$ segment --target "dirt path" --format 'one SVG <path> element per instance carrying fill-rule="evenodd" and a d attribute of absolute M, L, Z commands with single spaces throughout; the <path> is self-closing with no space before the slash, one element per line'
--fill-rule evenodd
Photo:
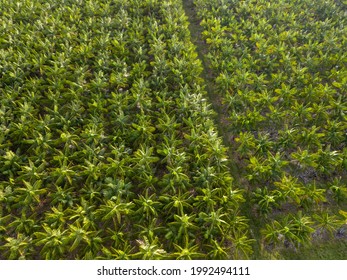
<path fill-rule="evenodd" d="M 222 136 L 225 147 L 230 147 L 232 143 L 232 136 L 228 131 L 228 127 L 230 127 L 230 122 L 228 119 L 227 110 L 226 106 L 222 104 L 222 97 L 215 89 L 214 78 L 213 72 L 207 60 L 206 56 L 208 53 L 208 46 L 202 38 L 201 34 L 205 30 L 200 25 L 200 20 L 199 20 L 195 10 L 194 1 L 192 0 L 182 0 L 183 4 L 188 21 L 190 22 L 189 28 L 190 30 L 192 43 L 195 44 L 199 60 L 202 62 L 203 70 L 201 76 L 205 82 L 206 88 L 205 88 L 208 94 L 209 100 L 212 105 L 213 110 L 217 113 L 216 119 L 216 123 L 219 130 L 219 135 Z"/>

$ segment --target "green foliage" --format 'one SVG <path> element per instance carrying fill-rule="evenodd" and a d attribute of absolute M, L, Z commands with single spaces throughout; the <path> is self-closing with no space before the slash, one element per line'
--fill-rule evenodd
<path fill-rule="evenodd" d="M 0 33 L 0 259 L 199 259 L 215 257 L 225 259 L 234 257 L 232 250 L 228 250 L 228 238 L 232 235 L 228 215 L 243 222 L 239 209 L 244 199 L 241 191 L 233 184 L 228 165 L 227 151 L 217 133 L 200 74 L 202 69 L 190 37 L 181 1 L 100 0 L 96 1 L 5 1 L 1 2 Z M 249 236 L 245 233 L 242 238 L 246 241 Z M 211 254 L 206 248 L 214 248 Z"/>
<path fill-rule="evenodd" d="M 239 174 L 234 174 L 247 188 L 246 196 L 251 200 L 247 202 L 252 217 L 260 227 L 260 238 L 263 242 L 259 247 L 277 252 L 278 247 L 294 246 L 296 251 L 301 246 L 317 240 L 334 238 L 339 229 L 336 213 L 345 208 L 346 190 L 346 114 L 346 42 L 345 29 L 346 19 L 345 5 L 337 1 L 311 1 L 307 0 L 293 1 L 270 1 L 194 0 L 195 7 L 202 29 L 202 37 L 207 48 L 206 58 L 213 73 L 213 87 L 218 93 L 225 111 L 221 113 L 230 118 L 224 126 L 233 139 L 230 143 L 231 153 L 239 166 Z"/>
<path fill-rule="evenodd" d="M 181 0 L 157 1 L 118 0 L 76 1 L 3 0 L 1 4 L 0 37 L 0 259 L 252 259 L 254 249 L 258 247 L 276 254 L 285 248 L 297 250 L 337 236 L 345 227 L 345 212 L 347 172 L 346 117 L 347 108 L 346 29 L 345 5 L 340 1 L 271 1 L 195 0 L 195 10 L 201 22 L 202 34 L 206 47 L 202 54 L 211 66 L 210 76 L 218 101 L 223 105 L 223 139 L 219 136 L 201 76 L 203 69 L 193 44 Z M 259 225 L 259 229 L 249 228 L 254 219 Z M 237 165 L 237 173 L 228 168 Z"/>

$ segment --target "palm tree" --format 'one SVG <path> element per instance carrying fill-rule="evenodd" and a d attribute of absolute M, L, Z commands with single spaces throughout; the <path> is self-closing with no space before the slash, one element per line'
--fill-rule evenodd
<path fill-rule="evenodd" d="M 333 197 L 337 202 L 339 204 L 341 204 L 347 197 L 347 188 L 343 182 L 341 182 L 341 178 L 334 178 L 334 179 L 329 188 L 330 191 L 332 191 Z"/>
<path fill-rule="evenodd" d="M 95 211 L 95 205 L 91 204 L 82 197 L 80 203 L 80 205 L 76 205 L 76 207 L 70 208 L 67 211 L 68 217 L 69 215 L 69 220 L 82 225 L 83 227 L 87 229 L 91 227 L 95 229 L 95 219 L 94 215 Z"/>
<path fill-rule="evenodd" d="M 287 165 L 288 165 L 289 162 L 283 159 L 284 156 L 279 152 L 275 152 L 277 153 L 274 155 L 273 154 L 269 152 L 267 161 L 271 167 L 271 171 L 273 179 L 277 178 L 282 175 L 284 167 Z"/>
<path fill-rule="evenodd" d="M 47 224 L 43 224 L 43 228 L 44 232 L 41 231 L 34 234 L 36 236 L 35 243 L 38 246 L 42 246 L 40 252 L 40 258 L 44 258 L 47 260 L 57 259 L 62 258 L 67 250 L 67 245 L 68 241 L 67 230 L 55 229 L 50 228 Z"/>
<path fill-rule="evenodd" d="M 249 173 L 246 177 L 251 181 L 255 182 L 260 181 L 264 181 L 270 178 L 271 176 L 272 168 L 266 160 L 262 157 L 253 156 L 249 159 L 249 163 L 247 167 L 249 169 Z"/>
<path fill-rule="evenodd" d="M 41 123 L 36 123 L 35 125 L 36 129 L 32 131 L 32 134 L 31 134 L 29 139 L 23 140 L 24 145 L 25 144 L 30 144 L 30 147 L 28 148 L 28 152 L 33 153 L 39 156 L 39 159 L 43 160 L 44 156 L 46 155 L 48 151 L 52 151 L 51 145 L 53 141 L 52 138 L 51 140 L 52 135 L 47 128 L 48 131 L 43 131 L 45 132 L 41 133 L 37 130 L 41 129 Z M 45 128 L 42 128 L 42 129 L 46 130 Z M 35 122 L 37 122 L 36 119 Z"/>
<path fill-rule="evenodd" d="M 204 258 L 205 256 L 205 254 L 199 252 L 199 246 L 198 244 L 192 245 L 194 244 L 192 241 L 191 243 L 186 245 L 187 246 L 181 247 L 180 245 L 174 244 L 173 245 L 176 251 L 175 253 L 170 254 L 170 257 L 173 257 L 177 260 L 190 260 Z"/>
<path fill-rule="evenodd" d="M 329 120 L 330 117 L 328 115 L 328 106 L 321 101 L 320 103 L 313 103 L 312 107 L 312 111 L 314 115 L 314 121 L 315 125 L 321 126 L 321 124 Z"/>
<path fill-rule="evenodd" d="M 80 167 L 84 170 L 79 174 L 86 176 L 85 183 L 88 184 L 89 184 L 98 180 L 102 173 L 103 163 L 94 158 L 93 162 L 91 162 L 85 159 L 84 165 Z"/>
<path fill-rule="evenodd" d="M 130 202 L 126 203 L 120 201 L 122 200 L 118 197 L 114 199 L 116 200 L 107 200 L 105 204 L 100 206 L 100 208 L 96 210 L 96 217 L 98 217 L 102 219 L 100 220 L 107 222 L 111 220 L 113 223 L 114 227 L 122 223 L 122 217 L 131 213 L 133 211 L 131 210 L 134 206 L 134 202 Z"/>
<path fill-rule="evenodd" d="M 285 112 L 286 112 L 284 108 L 278 106 L 274 106 L 270 104 L 269 106 L 268 104 L 268 109 L 269 113 L 266 114 L 266 117 L 269 118 L 268 125 L 271 126 L 271 129 L 278 128 L 278 129 L 283 126 L 283 123 L 285 123 Z"/>
<path fill-rule="evenodd" d="M 253 111 L 248 110 L 244 113 L 246 114 L 238 115 L 236 118 L 236 124 L 234 125 L 237 125 L 242 128 L 244 128 L 247 130 L 256 130 L 259 125 L 265 120 L 265 117 L 258 111 L 254 108 L 253 107 Z"/>
<path fill-rule="evenodd" d="M 18 173 L 21 168 L 22 162 L 22 160 L 19 155 L 15 154 L 13 151 L 9 150 L 6 148 L 4 151 L 3 155 L 0 156 L 1 163 L 0 172 L 4 175 L 6 175 L 6 177 L 11 178 L 12 183 L 14 180 L 13 178 L 18 177 L 14 175 Z"/>
<path fill-rule="evenodd" d="M 321 189 L 317 188 L 315 180 L 313 183 L 309 184 L 304 188 L 303 187 L 304 194 L 302 195 L 301 202 L 301 206 L 303 206 L 307 210 L 311 208 L 313 204 L 318 205 L 319 203 L 326 202 L 326 196 L 325 198 L 326 189 Z"/>
<path fill-rule="evenodd" d="M 330 145 L 328 145 L 324 150 L 321 148 L 317 151 L 316 156 L 317 169 L 324 174 L 329 174 L 329 172 L 333 171 L 339 165 L 340 161 L 339 152 L 337 151 L 331 151 Z"/>
<path fill-rule="evenodd" d="M 2 210 L 4 209 L 0 208 L 1 217 L 0 218 L 0 233 L 2 234 L 10 231 L 11 230 L 12 230 L 10 226 L 9 225 L 9 221 L 11 221 L 12 216 L 11 214 L 7 215 L 4 215 L 2 212 Z M 0 191 L 0 199 L 2 195 Z"/>
<path fill-rule="evenodd" d="M 42 188 L 42 180 L 38 180 L 36 181 L 32 184 L 23 180 L 24 187 L 20 187 L 15 190 L 19 194 L 16 198 L 17 202 L 17 204 L 23 206 L 25 210 L 29 206 L 33 211 L 35 203 L 40 203 L 40 196 L 46 193 L 48 189 Z"/>
<path fill-rule="evenodd" d="M 180 148 L 176 147 L 181 143 L 177 140 L 173 139 L 170 139 L 164 135 L 162 143 L 160 143 L 158 150 L 157 148 L 157 153 L 165 157 L 160 162 L 165 163 L 171 167 L 177 166 L 183 164 L 186 160 L 187 157 L 185 152 Z"/>
<path fill-rule="evenodd" d="M 347 126 L 343 123 L 333 119 L 331 120 L 328 119 L 325 126 L 324 125 L 325 133 L 325 137 L 323 137 L 327 140 L 323 142 L 329 143 L 335 148 L 337 149 L 341 144 L 343 142 L 344 136 L 343 132 L 346 127 Z"/>
<path fill-rule="evenodd" d="M 224 194 L 221 197 L 221 203 L 225 208 L 231 210 L 235 210 L 232 212 L 236 212 L 239 207 L 241 203 L 245 201 L 245 199 L 243 195 L 243 190 L 237 189 L 235 187 L 235 190 L 231 184 L 228 185 L 228 186 L 223 189 Z"/>
<path fill-rule="evenodd" d="M 186 190 L 186 187 L 189 182 L 189 178 L 186 174 L 184 169 L 183 166 L 177 166 L 175 167 L 167 166 L 169 173 L 168 173 L 163 176 L 161 184 L 165 186 L 164 187 L 161 192 L 167 192 L 172 191 L 172 193 L 176 193 L 177 189 L 180 189 L 184 191 Z"/>
<path fill-rule="evenodd" d="M 153 156 L 153 147 L 144 146 L 141 144 L 138 150 L 136 150 L 133 157 L 134 167 L 140 171 L 146 170 L 150 171 L 152 170 L 152 166 L 151 165 L 156 162 L 159 161 L 159 157 Z"/>
<path fill-rule="evenodd" d="M 26 180 L 30 182 L 33 181 L 40 180 L 44 179 L 44 178 L 46 174 L 45 169 L 48 164 L 46 164 L 48 163 L 44 160 L 37 168 L 34 163 L 29 159 L 29 166 L 22 166 L 22 171 L 18 173 L 21 174 L 16 178 L 19 179 Z"/>
<path fill-rule="evenodd" d="M 287 246 L 288 242 L 299 242 L 299 238 L 295 235 L 293 225 L 293 220 L 291 215 L 287 215 L 280 221 L 275 220 L 270 223 L 271 224 L 266 224 L 264 229 L 261 230 L 261 232 L 264 237 L 263 236 L 263 241 L 268 244 L 274 246 L 275 249 L 278 246 L 283 246 L 283 245 Z"/>
<path fill-rule="evenodd" d="M 217 173 L 214 169 L 214 167 L 209 165 L 210 164 L 205 164 L 201 162 L 197 162 L 196 167 L 198 168 L 196 171 L 196 176 L 194 176 L 194 179 L 201 188 L 212 189 L 214 184 L 213 182 L 217 179 L 216 178 Z M 196 147 L 196 151 L 193 152 L 196 153 L 196 157 L 203 159 L 206 163 L 208 157 L 206 153 L 201 153 Z"/>
<path fill-rule="evenodd" d="M 297 129 L 295 128 L 291 128 L 287 125 L 285 125 L 284 129 L 279 131 L 278 134 L 279 134 L 279 138 L 276 145 L 278 150 L 289 150 L 296 147 L 297 140 L 296 139 Z"/>
<path fill-rule="evenodd" d="M 198 190 L 201 194 L 196 196 L 194 200 L 196 201 L 192 204 L 202 211 L 204 211 L 208 212 L 213 211 L 217 202 L 216 198 L 219 196 L 217 195 L 220 190 L 219 188 L 215 189 L 207 188 L 203 188 Z"/>
<path fill-rule="evenodd" d="M 148 260 L 158 260 L 163 259 L 167 257 L 167 255 L 166 251 L 161 248 L 162 247 L 159 243 L 157 236 L 153 241 L 149 241 L 147 237 L 144 236 L 142 240 L 137 240 L 137 242 L 139 246 L 139 252 L 133 254 L 133 258 L 137 259 Z"/>
<path fill-rule="evenodd" d="M 97 205 L 101 203 L 102 201 L 102 191 L 101 193 L 102 188 L 102 184 L 103 183 L 99 182 L 95 184 L 91 184 L 93 183 L 83 185 L 82 190 L 81 188 L 81 193 L 84 199 L 86 199 L 87 202 L 92 205 Z"/>
<path fill-rule="evenodd" d="M 143 145 L 150 145 L 154 143 L 155 136 L 153 134 L 156 129 L 152 124 L 151 120 L 147 116 L 149 115 L 138 115 L 138 119 L 137 123 L 133 123 L 132 125 L 135 129 L 132 134 L 132 139 L 130 140 L 134 139 L 134 145 L 136 146 L 140 145 L 140 149 Z"/>
<path fill-rule="evenodd" d="M 84 228 L 77 222 L 76 223 L 69 225 L 69 229 L 67 232 L 67 242 L 72 243 L 70 247 L 69 246 L 69 251 L 72 252 L 77 249 L 78 245 L 79 247 L 82 241 L 83 247 L 84 247 L 90 242 L 90 238 L 89 236 L 93 233 L 90 231 L 88 231 Z"/>
<path fill-rule="evenodd" d="M 114 128 L 121 131 L 123 135 L 125 134 L 129 126 L 131 121 L 131 117 L 127 114 L 124 111 L 121 107 L 116 107 L 118 108 L 112 109 L 112 119 L 114 119 L 115 125 L 115 127 Z M 109 110 L 111 109 L 110 107 Z"/>
<path fill-rule="evenodd" d="M 220 243 L 223 243 L 215 240 L 216 239 L 211 239 L 210 241 L 211 245 L 207 245 L 208 249 L 208 256 L 210 259 L 217 260 L 225 260 L 230 258 L 230 253 L 232 252 L 227 253 L 227 248 L 225 247 Z"/>
<path fill-rule="evenodd" d="M 165 206 L 162 208 L 168 212 L 166 213 L 175 213 L 179 215 L 183 215 L 185 211 L 185 210 L 193 208 L 192 204 L 192 200 L 193 198 L 191 193 L 190 192 L 186 192 L 182 194 L 180 190 L 179 190 L 177 195 L 163 195 L 159 197 L 160 200 L 164 202 Z"/>
<path fill-rule="evenodd" d="M 341 163 L 339 168 L 343 168 L 347 169 L 347 148 L 345 147 L 344 147 L 341 152 Z"/>
<path fill-rule="evenodd" d="M 232 80 L 230 76 L 227 72 L 221 72 L 217 78 L 215 80 L 217 85 L 218 91 L 222 94 L 224 94 L 230 91 L 231 89 L 232 84 Z M 230 102 L 230 104 L 229 107 L 231 104 Z"/>
<path fill-rule="evenodd" d="M 323 133 L 319 132 L 320 127 L 313 126 L 309 128 L 303 127 L 302 130 L 300 137 L 301 138 L 299 138 L 302 144 L 309 149 L 312 149 L 316 147 L 320 148 L 321 146 L 321 139 L 324 135 Z"/>
<path fill-rule="evenodd" d="M 224 98 L 224 103 L 226 103 L 229 111 L 235 111 L 239 112 L 240 110 L 246 106 L 244 101 L 242 100 L 238 94 L 231 92 L 229 94 L 226 94 L 227 90 L 222 93 L 227 95 Z M 217 80 L 219 78 L 218 76 Z M 231 91 L 231 89 L 229 90 Z"/>
<path fill-rule="evenodd" d="M 292 176 L 283 175 L 283 176 L 280 182 L 275 182 L 274 184 L 282 190 L 283 196 L 283 197 L 288 199 L 288 198 L 299 204 L 301 203 L 302 196 L 305 193 L 301 185 L 297 183 L 297 179 L 292 177 Z"/>
<path fill-rule="evenodd" d="M 282 195 L 280 191 L 276 190 L 269 192 L 267 187 L 266 186 L 262 188 L 257 188 L 255 192 L 254 193 L 254 199 L 258 206 L 261 213 L 266 215 L 271 211 L 273 207 L 276 207 L 280 205 L 278 203 L 282 196 Z"/>
<path fill-rule="evenodd" d="M 12 260 L 19 259 L 24 259 L 31 258 L 34 251 L 32 245 L 32 238 L 23 234 L 19 233 L 17 233 L 16 237 L 7 237 L 5 238 L 6 242 L 0 250 L 5 250 L 4 254 L 7 255 L 7 258 Z"/>
<path fill-rule="evenodd" d="M 321 231 L 322 237 L 323 237 L 327 234 L 331 237 L 333 237 L 335 232 L 337 231 L 337 229 L 343 225 L 343 223 L 336 215 L 330 214 L 326 212 L 321 212 L 323 213 L 314 214 L 313 217 L 315 221 L 317 224 L 318 230 Z"/>
<path fill-rule="evenodd" d="M 313 153 L 311 153 L 307 150 L 301 150 L 301 148 L 299 147 L 297 152 L 293 152 L 291 155 L 291 156 L 295 162 L 296 160 L 299 167 L 299 168 L 306 169 L 309 167 L 313 167 L 314 168 L 317 166 L 316 161 L 316 155 Z"/>
<path fill-rule="evenodd" d="M 273 143 L 270 139 L 270 135 L 268 133 L 262 134 L 264 133 L 260 133 L 258 137 L 258 139 L 256 139 L 255 146 L 256 149 L 255 154 L 265 155 L 269 153 L 272 149 L 273 145 Z"/>
<path fill-rule="evenodd" d="M 202 224 L 204 225 L 205 231 L 204 238 L 206 239 L 210 239 L 221 235 L 225 235 L 229 226 L 229 224 L 227 220 L 227 215 L 225 212 L 221 213 L 224 209 L 220 208 L 216 211 L 208 212 L 208 214 L 204 212 L 200 212 L 199 215 L 198 220 L 202 220 Z"/>
<path fill-rule="evenodd" d="M 135 203 L 137 209 L 134 213 L 134 214 L 139 216 L 139 221 L 143 221 L 145 217 L 147 221 L 153 220 L 152 219 L 157 217 L 158 215 L 157 209 L 159 209 L 162 204 L 160 202 L 156 201 L 157 199 L 156 194 L 154 193 L 150 195 L 149 194 L 149 189 L 147 188 L 144 196 L 140 194 L 138 197 L 138 199 L 134 199 L 134 203 Z"/>
<path fill-rule="evenodd" d="M 74 195 L 74 191 L 75 191 L 73 187 L 62 187 L 58 186 L 55 184 L 53 184 L 54 188 L 48 195 L 48 197 L 50 197 L 52 199 L 51 204 L 52 205 L 60 204 L 68 206 L 72 206 L 75 199 Z"/>
<path fill-rule="evenodd" d="M 71 185 L 73 185 L 72 181 L 74 176 L 76 176 L 76 172 L 72 163 L 70 161 L 68 164 L 68 158 L 60 151 L 58 151 L 59 155 L 55 156 L 54 155 L 54 160 L 58 161 L 58 167 L 56 167 L 52 170 L 51 175 L 54 178 L 56 178 L 55 183 L 57 185 L 68 183 Z"/>
<path fill-rule="evenodd" d="M 27 213 L 23 211 L 22 210 L 21 216 L 20 218 L 16 217 L 14 217 L 14 221 L 8 224 L 8 229 L 13 229 L 18 233 L 23 233 L 29 236 L 30 235 L 38 228 L 39 228 L 38 224 L 37 226 L 34 219 L 36 218 L 35 215 L 30 216 L 32 217 L 27 217 Z"/>
<path fill-rule="evenodd" d="M 133 186 L 131 182 L 129 182 L 129 179 L 115 179 L 110 177 L 106 177 L 104 182 L 103 184 L 102 195 L 108 200 L 113 199 L 117 199 L 118 196 L 126 201 L 130 201 L 133 198 L 135 194 L 132 192 Z"/>
<path fill-rule="evenodd" d="M 103 244 L 108 241 L 110 241 L 111 242 L 113 247 L 118 248 L 119 248 L 123 245 L 122 244 L 126 243 L 129 238 L 130 238 L 131 232 L 128 232 L 125 228 L 129 226 L 125 223 L 120 224 L 122 225 L 118 225 L 118 226 L 113 228 L 109 227 L 106 230 L 106 234 L 101 236 L 103 239 Z"/>
<path fill-rule="evenodd" d="M 66 210 L 63 210 L 63 204 L 59 203 L 57 207 L 53 206 L 51 209 L 52 212 L 46 212 L 45 215 L 45 222 L 52 228 L 60 228 L 64 226 L 66 224 L 67 218 Z"/>
<path fill-rule="evenodd" d="M 157 218 L 154 218 L 154 219 L 147 221 L 143 225 L 141 224 L 135 224 L 135 227 L 139 228 L 140 231 L 139 231 L 138 235 L 141 236 L 146 236 L 150 242 L 152 242 L 158 234 L 163 232 L 165 229 L 164 227 L 160 226 Z"/>
<path fill-rule="evenodd" d="M 255 240 L 248 238 L 247 233 L 248 235 L 248 233 L 244 231 L 240 231 L 236 230 L 231 238 L 232 243 L 233 255 L 234 259 L 249 259 L 253 253 L 252 244 Z"/>
<path fill-rule="evenodd" d="M 216 168 L 217 172 L 219 172 L 223 169 L 224 169 L 228 160 L 226 156 L 226 154 L 227 148 L 223 146 L 221 139 L 217 138 L 214 138 L 209 141 L 208 140 L 209 145 L 207 153 L 209 154 L 211 165 L 213 164 Z M 215 135 L 214 133 L 215 137 L 217 137 L 216 133 Z"/>
<path fill-rule="evenodd" d="M 159 180 L 154 173 L 154 170 L 150 171 L 152 172 L 147 171 L 143 171 L 139 173 L 136 179 L 138 180 L 138 187 L 140 187 L 142 189 L 147 189 L 155 190 L 158 182 Z"/>
<path fill-rule="evenodd" d="M 265 242 L 271 245 L 278 245 L 284 241 L 283 228 L 281 224 L 276 220 L 275 220 L 270 223 L 271 224 L 267 224 L 266 223 L 265 228 L 262 229 L 261 232 L 263 236 L 263 242 Z"/>
<path fill-rule="evenodd" d="M 343 99 L 343 95 L 338 95 L 338 98 L 329 102 L 330 103 L 330 107 L 332 111 L 333 115 L 333 119 L 336 119 L 344 122 L 346 114 L 344 113 L 347 111 L 347 107 L 345 102 Z"/>
<path fill-rule="evenodd" d="M 99 71 L 95 73 L 93 78 L 91 80 L 89 84 L 88 82 L 88 87 L 94 92 L 99 93 L 101 94 L 107 86 L 107 81 L 105 76 L 106 76 L 102 70 L 99 70 Z"/>
<path fill-rule="evenodd" d="M 84 258 L 92 257 L 88 259 L 92 259 L 98 255 L 102 248 L 103 238 L 100 236 L 102 232 L 101 230 L 97 231 L 92 230 L 88 232 L 88 226 L 81 226 L 77 221 L 76 223 L 69 225 L 68 235 L 67 242 L 71 244 L 69 251 L 75 255 L 75 258 Z"/>
<path fill-rule="evenodd" d="M 175 221 L 168 224 L 170 228 L 169 233 L 168 231 L 167 237 L 174 240 L 176 242 L 183 242 L 180 244 L 189 244 L 189 239 L 194 236 L 193 232 L 199 230 L 198 226 L 193 223 L 195 219 L 196 214 L 190 215 L 184 214 L 182 215 L 174 215 L 174 219 Z"/>
<path fill-rule="evenodd" d="M 238 212 L 234 212 L 228 216 L 228 221 L 230 230 L 233 231 L 247 231 L 249 227 L 249 220 L 244 216 L 240 216 L 242 215 Z"/>
<path fill-rule="evenodd" d="M 129 260 L 133 258 L 133 254 L 132 251 L 134 251 L 134 247 L 131 247 L 128 242 L 129 241 L 123 241 L 125 242 L 121 244 L 123 245 L 118 247 L 120 248 L 108 247 L 106 248 L 104 245 L 101 250 L 104 255 L 105 256 L 100 256 L 96 258 L 98 259 L 104 259 L 108 260 L 112 259 L 119 260 Z"/>
<path fill-rule="evenodd" d="M 128 169 L 129 169 L 128 164 L 128 160 L 126 155 L 115 155 L 115 158 L 109 157 L 107 157 L 107 165 L 103 166 L 106 168 L 106 175 L 109 176 L 116 175 L 121 178 L 125 177 L 126 174 Z M 120 147 L 116 147 L 112 146 L 112 148 L 116 151 L 120 149 Z"/>
<path fill-rule="evenodd" d="M 242 154 L 240 155 L 245 155 L 252 154 L 255 150 L 256 144 L 256 140 L 252 133 L 248 131 L 244 131 L 246 132 L 240 132 L 239 136 L 236 138 L 235 139 L 235 140 L 238 144 L 237 151 Z"/>
<path fill-rule="evenodd" d="M 303 216 L 301 210 L 297 215 L 293 216 L 291 230 L 292 228 L 292 232 L 296 237 L 297 243 L 306 245 L 307 244 L 311 241 L 311 236 L 314 231 L 313 227 L 310 227 L 313 223 L 310 217 L 306 216 Z"/>

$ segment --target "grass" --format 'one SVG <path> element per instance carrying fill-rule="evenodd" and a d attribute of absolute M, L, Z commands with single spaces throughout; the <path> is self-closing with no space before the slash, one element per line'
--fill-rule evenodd
<path fill-rule="evenodd" d="M 347 260 L 347 240 L 335 240 L 330 242 L 314 244 L 311 246 L 303 249 L 299 251 L 287 250 L 283 250 L 280 254 L 284 259 L 289 260 Z"/>

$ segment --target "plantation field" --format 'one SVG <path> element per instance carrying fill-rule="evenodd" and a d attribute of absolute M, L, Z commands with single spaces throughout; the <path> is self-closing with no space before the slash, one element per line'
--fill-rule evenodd
<path fill-rule="evenodd" d="M 347 258 L 346 249 L 347 197 L 347 5 L 344 1 L 280 0 L 265 1 L 207 0 L 184 1 L 178 0 L 63 0 L 0 0 L 0 259 L 211 259 L 296 258 L 299 254 L 306 258 Z M 312 246 L 320 248 L 310 254 Z"/>
<path fill-rule="evenodd" d="M 338 1 L 215 1 L 195 0 L 197 13 L 203 27 L 202 35 L 208 46 L 207 59 L 214 74 L 213 79 L 215 90 L 221 97 L 228 123 L 223 126 L 227 129 L 232 152 L 240 173 L 240 181 L 247 190 L 248 196 L 247 210 L 253 214 L 260 248 L 276 256 L 278 252 L 286 248 L 297 250 L 313 241 L 322 241 L 332 237 L 336 239 L 336 229 L 340 227 L 339 213 L 345 215 L 346 181 L 347 156 L 346 117 L 347 53 L 346 4 Z M 345 235 L 344 230 L 340 229 L 338 236 Z"/>

